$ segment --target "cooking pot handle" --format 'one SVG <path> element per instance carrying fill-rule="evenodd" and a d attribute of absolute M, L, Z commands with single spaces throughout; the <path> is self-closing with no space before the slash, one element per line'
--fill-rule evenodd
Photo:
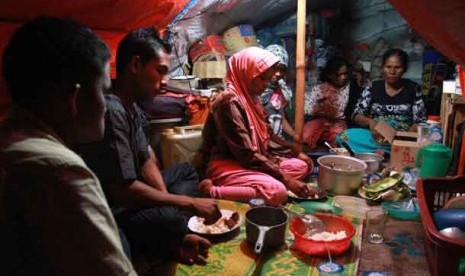
<path fill-rule="evenodd" d="M 258 226 L 259 231 L 259 235 L 255 245 L 255 253 L 258 254 L 260 253 L 263 247 L 263 245 L 266 233 L 269 229 L 270 228 L 266 227 L 260 226 L 259 228 Z"/>

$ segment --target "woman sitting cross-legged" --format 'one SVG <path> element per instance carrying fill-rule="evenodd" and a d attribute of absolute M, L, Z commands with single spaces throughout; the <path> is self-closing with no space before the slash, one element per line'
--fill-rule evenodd
<path fill-rule="evenodd" d="M 322 83 L 315 86 L 305 100 L 305 115 L 311 117 L 311 120 L 305 124 L 303 131 L 303 141 L 308 144 L 311 149 L 316 148 L 318 144 L 323 141 L 329 142 L 332 146 L 336 146 L 336 136 L 347 128 L 347 124 L 346 120 L 349 118 L 351 113 L 360 94 L 360 88 L 355 84 L 349 84 L 349 65 L 347 61 L 340 57 L 331 57 L 328 61 L 320 76 Z"/>
<path fill-rule="evenodd" d="M 341 134 L 339 138 L 347 141 L 354 151 L 359 152 L 369 152 L 377 150 L 382 150 L 386 152 L 390 152 L 390 146 L 385 143 L 377 143 L 383 140 L 376 129 L 377 123 L 381 121 L 385 122 L 397 131 L 416 131 L 418 123 L 426 122 L 426 112 L 425 107 L 418 84 L 402 77 L 408 69 L 409 62 L 407 53 L 399 49 L 390 49 L 384 54 L 382 60 L 383 80 L 374 81 L 371 85 L 367 86 L 358 102 L 354 111 L 353 118 L 356 124 L 369 128 L 370 129 L 350 129 Z"/>
<path fill-rule="evenodd" d="M 249 47 L 235 54 L 228 61 L 228 70 L 225 81 L 227 86 L 225 92 L 221 93 L 214 102 L 203 131 L 203 143 L 200 153 L 200 162 L 205 172 L 205 177 L 210 178 L 213 183 L 205 182 L 200 188 L 201 192 L 205 195 L 215 198 L 239 201 L 247 201 L 253 198 L 263 198 L 270 205 L 274 206 L 284 203 L 287 199 L 287 188 L 299 196 L 305 197 L 311 195 L 311 189 L 302 181 L 313 169 L 313 164 L 309 157 L 301 152 L 294 151 L 285 141 L 275 135 L 267 125 L 264 111 L 259 98 L 267 86 L 270 79 L 275 72 L 279 59 L 269 51 L 255 47 Z"/>

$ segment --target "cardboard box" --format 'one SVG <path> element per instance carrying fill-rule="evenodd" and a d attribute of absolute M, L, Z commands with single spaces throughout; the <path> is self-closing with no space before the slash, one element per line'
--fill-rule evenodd
<path fill-rule="evenodd" d="M 414 167 L 417 153 L 420 147 L 425 145 L 418 144 L 418 132 L 405 132 L 397 131 L 393 128 L 388 125 L 384 122 L 380 122 L 376 125 L 375 130 L 379 132 L 391 145 L 390 168 L 397 171 L 402 171 L 406 167 Z"/>
<path fill-rule="evenodd" d="M 391 146 L 390 168 L 397 171 L 402 171 L 406 167 L 414 167 L 417 154 L 418 150 L 419 150 L 420 146 L 417 142 L 397 140 L 394 140 Z"/>

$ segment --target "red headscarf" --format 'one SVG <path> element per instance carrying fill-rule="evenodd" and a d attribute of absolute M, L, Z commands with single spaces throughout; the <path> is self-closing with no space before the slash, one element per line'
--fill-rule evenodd
<path fill-rule="evenodd" d="M 263 73 L 271 67 L 279 62 L 279 59 L 269 51 L 256 47 L 251 47 L 242 50 L 230 57 L 228 61 L 228 70 L 225 79 L 228 90 L 236 94 L 246 111 L 247 116 L 250 126 L 252 143 L 260 150 L 259 141 L 261 141 L 265 150 L 267 147 L 268 138 L 267 124 L 264 117 L 264 111 L 260 102 L 253 99 L 253 98 L 250 94 L 249 88 L 253 79 Z"/>

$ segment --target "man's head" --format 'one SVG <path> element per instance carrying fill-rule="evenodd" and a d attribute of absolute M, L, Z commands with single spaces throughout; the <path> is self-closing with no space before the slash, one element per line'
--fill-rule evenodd
<path fill-rule="evenodd" d="M 85 142 L 102 139 L 104 130 L 104 120 L 103 116 L 105 111 L 103 92 L 110 87 L 109 68 L 110 52 L 105 43 L 100 39 L 88 28 L 74 21 L 50 17 L 40 17 L 25 24 L 15 31 L 6 47 L 3 59 L 3 74 L 14 104 L 31 111 L 51 125 L 62 138 L 72 137 L 73 142 Z"/>
<path fill-rule="evenodd" d="M 119 44 L 117 52 L 116 61 L 117 79 L 123 79 L 129 82 L 133 88 L 133 95 L 136 100 L 145 100 L 160 92 L 162 86 L 166 85 L 166 80 L 169 67 L 169 54 L 171 50 L 170 46 L 163 41 L 158 35 L 157 30 L 153 28 L 144 28 L 130 32 Z"/>

